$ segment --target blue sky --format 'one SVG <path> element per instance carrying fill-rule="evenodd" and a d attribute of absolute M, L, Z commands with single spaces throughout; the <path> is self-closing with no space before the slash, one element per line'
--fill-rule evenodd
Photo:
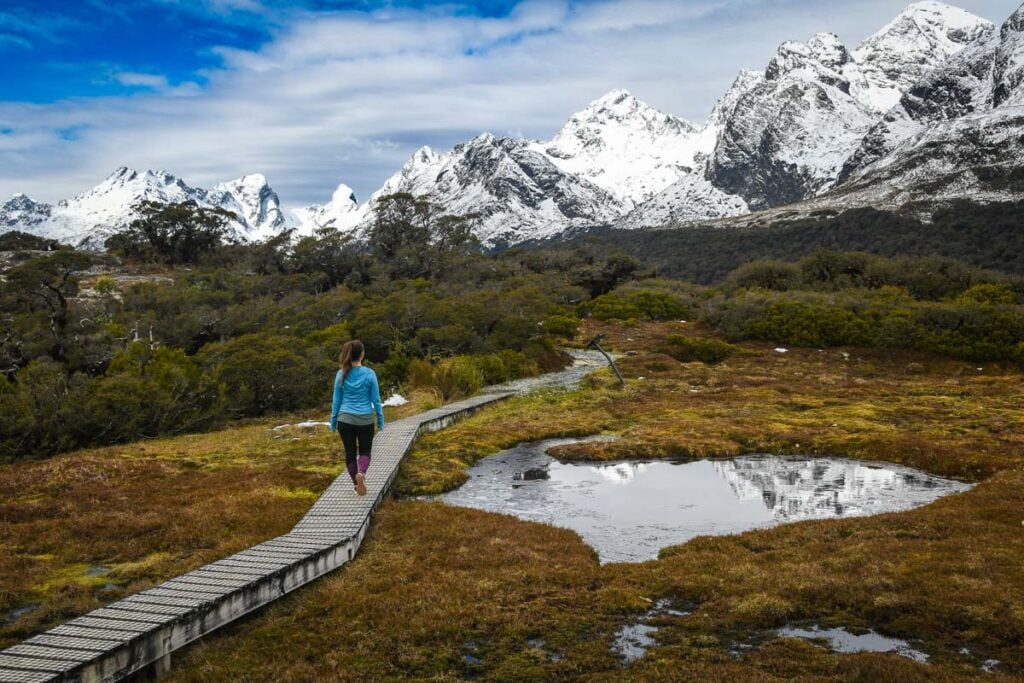
<path fill-rule="evenodd" d="M 431 8 L 449 14 L 488 17 L 506 16 L 516 3 L 512 0 L 482 0 L 464 5 L 409 0 L 404 2 L 372 2 L 368 0 L 310 0 L 302 3 L 291 0 L 224 0 L 220 1 L 170 0 L 3 0 L 0 6 L 0 54 L 13 65 L 0 83 L 0 100 L 48 102 L 70 97 L 123 95 L 146 89 L 146 79 L 125 78 L 123 74 L 159 74 L 171 88 L 191 83 L 205 84 L 204 72 L 222 65 L 215 47 L 256 49 L 289 23 L 319 14 Z"/>
<path fill-rule="evenodd" d="M 423 143 L 443 150 L 482 131 L 547 139 L 570 114 L 613 88 L 625 88 L 660 109 L 700 122 L 741 68 L 763 68 L 779 42 L 834 31 L 852 48 L 903 9 L 907 0 L 525 0 L 453 0 L 448 2 L 349 0 L 0 0 L 0 198 L 18 191 L 51 202 L 91 188 L 120 165 L 169 170 L 195 185 L 208 185 L 252 172 L 263 172 L 288 206 L 327 201 L 338 182 L 350 184 L 362 200 Z M 1015 0 L 964 0 L 959 6 L 999 23 L 1019 5 Z"/>

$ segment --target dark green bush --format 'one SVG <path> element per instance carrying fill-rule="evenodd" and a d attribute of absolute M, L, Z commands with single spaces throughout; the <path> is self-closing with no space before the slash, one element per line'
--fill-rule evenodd
<path fill-rule="evenodd" d="M 699 361 L 708 364 L 716 364 L 721 362 L 738 351 L 739 347 L 719 340 L 703 338 L 689 337 L 681 335 L 669 335 L 666 340 L 668 345 L 661 351 L 680 361 L 685 362 Z"/>
<path fill-rule="evenodd" d="M 745 264 L 731 273 L 728 278 L 728 282 L 737 287 L 766 289 L 780 291 L 785 291 L 799 288 L 802 279 L 800 267 L 793 263 L 774 260 L 758 260 Z"/>
<path fill-rule="evenodd" d="M 564 315 L 553 315 L 546 318 L 543 322 L 543 327 L 546 333 L 570 339 L 574 338 L 577 333 L 580 319 Z"/>

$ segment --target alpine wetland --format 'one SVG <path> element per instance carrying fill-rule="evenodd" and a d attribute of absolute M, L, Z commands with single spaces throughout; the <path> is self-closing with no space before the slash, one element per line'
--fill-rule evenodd
<path fill-rule="evenodd" d="M 1024 7 L 1011 0 L 832 2 L 641 0 L 147 0 L 113 4 L 6 0 L 0 22 L 0 174 L 0 308 L 0 683 L 150 681 L 1024 681 Z"/>

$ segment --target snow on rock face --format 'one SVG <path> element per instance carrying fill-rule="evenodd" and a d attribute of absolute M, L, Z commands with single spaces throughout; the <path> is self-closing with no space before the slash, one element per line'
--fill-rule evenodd
<path fill-rule="evenodd" d="M 270 188 L 262 175 L 253 175 L 220 185 L 212 190 L 191 187 L 178 177 L 164 171 L 138 171 L 123 166 L 91 190 L 60 202 L 53 206 L 32 202 L 22 195 L 0 207 L 0 231 L 21 230 L 88 249 L 101 249 L 106 239 L 138 218 L 137 205 L 148 201 L 164 204 L 191 201 L 208 208 L 223 208 L 237 215 L 237 219 L 228 222 L 229 237 L 244 241 L 266 238 L 284 228 L 284 220 L 279 208 L 277 196 Z"/>
<path fill-rule="evenodd" d="M 930 70 L 966 46 L 983 39 L 994 28 L 990 22 L 959 8 L 929 0 L 912 4 L 879 31 L 861 43 L 853 53 L 858 67 L 847 74 L 851 81 L 851 91 L 860 100 L 880 112 L 885 112 L 898 102 L 902 94 Z"/>
<path fill-rule="evenodd" d="M 871 111 L 850 94 L 850 83 L 841 70 L 851 58 L 833 34 L 817 34 L 807 43 L 785 42 L 766 68 L 764 78 L 740 96 L 730 114 L 722 119 L 714 152 L 709 162 L 708 177 L 721 191 L 741 196 L 753 210 L 800 200 L 813 195 L 829 185 L 874 120 Z"/>
<path fill-rule="evenodd" d="M 858 148 L 845 163 L 839 178 L 840 184 L 866 172 L 871 166 L 895 151 L 901 143 L 936 123 L 953 120 L 972 113 L 988 111 L 995 107 L 1024 104 L 1024 88 L 1019 88 L 1024 76 L 1024 6 L 1008 18 L 997 33 L 991 25 L 980 33 L 979 39 L 927 73 L 910 87 L 900 100 L 867 134 Z"/>
<path fill-rule="evenodd" d="M 16 230 L 38 234 L 41 226 L 49 220 L 53 207 L 48 204 L 36 202 L 24 194 L 18 193 L 0 207 L 0 233 Z"/>
<path fill-rule="evenodd" d="M 481 216 L 476 235 L 487 245 L 511 244 L 529 239 L 548 237 L 574 226 L 609 223 L 623 212 L 621 202 L 596 185 L 560 169 L 528 142 L 483 134 L 470 141 L 457 146 L 448 154 L 434 158 L 413 159 L 398 175 L 385 184 L 387 191 L 408 191 L 429 196 L 448 213 L 459 214 L 477 213 Z"/>
<path fill-rule="evenodd" d="M 1021 86 L 1024 81 L 1024 4 L 1003 23 L 999 33 L 999 43 L 995 50 L 993 69 L 992 105 L 996 107 L 1007 105 L 1024 105 L 1024 90 Z"/>
<path fill-rule="evenodd" d="M 263 174 L 251 174 L 238 179 L 217 185 L 208 193 L 208 201 L 239 216 L 239 224 L 245 231 L 245 237 L 250 240 L 262 240 L 277 234 L 285 227 L 285 218 L 281 210 L 278 196 L 271 188 Z"/>
<path fill-rule="evenodd" d="M 552 140 L 544 142 L 497 138 L 485 133 L 441 156 L 424 146 L 362 206 L 345 201 L 340 211 L 332 209 L 342 188 L 330 204 L 295 212 L 308 230 L 329 225 L 364 237 L 372 220 L 372 203 L 381 196 L 399 191 L 427 196 L 446 213 L 480 213 L 477 235 L 487 245 L 506 244 L 550 237 L 570 229 L 610 223 L 668 189 L 677 188 L 663 197 L 692 203 L 677 209 L 659 208 L 644 216 L 669 215 L 684 220 L 731 215 L 740 200 L 726 197 L 703 180 L 703 168 L 717 136 L 710 125 L 702 127 L 654 109 L 623 90 L 613 90 L 571 117 Z M 739 92 L 763 76 L 747 71 L 730 92 Z"/>
<path fill-rule="evenodd" d="M 656 110 L 623 90 L 615 90 L 592 103 L 579 113 L 573 115 L 551 141 L 535 143 L 532 148 L 543 153 L 561 170 L 583 177 L 611 194 L 627 205 L 636 205 L 653 196 L 696 168 L 698 156 L 709 153 L 711 148 L 701 149 L 700 127 L 688 121 Z"/>
<path fill-rule="evenodd" d="M 694 174 L 683 177 L 652 198 L 635 209 L 617 223 L 616 227 L 631 229 L 683 224 L 703 220 L 737 216 L 748 213 L 749 209 L 743 199 L 735 195 L 729 195 L 719 190 L 701 176 Z"/>
<path fill-rule="evenodd" d="M 900 142 L 917 133 L 927 124 L 952 119 L 987 108 L 991 100 L 992 85 L 991 80 L 996 41 L 992 37 L 963 50 L 931 71 L 910 87 L 897 104 L 884 115 L 867 133 L 858 147 L 844 164 L 838 178 L 839 185 L 890 153 Z"/>
<path fill-rule="evenodd" d="M 343 216 L 332 227 L 351 232 L 358 238 L 366 237 L 373 220 L 372 205 L 381 197 L 399 191 L 427 197 L 444 212 L 457 215 L 474 213 L 480 216 L 475 233 L 484 244 L 494 246 L 550 237 L 572 227 L 609 223 L 624 212 L 622 203 L 600 187 L 579 176 L 561 170 L 530 141 L 500 138 L 486 132 L 440 156 L 428 148 L 421 148 L 364 204 L 345 203 Z M 322 222 L 344 190 L 339 189 L 331 203 L 322 207 L 310 207 L 302 217 L 316 226 L 332 226 Z"/>
<path fill-rule="evenodd" d="M 865 206 L 896 208 L 915 201 L 933 202 L 964 198 L 983 203 L 1009 200 L 1020 197 L 1024 189 L 1019 177 L 1020 160 L 1024 155 L 1024 106 L 1006 105 L 989 111 L 975 112 L 947 121 L 935 122 L 899 143 L 894 150 L 871 166 L 863 173 L 819 199 L 839 207 Z"/>
<path fill-rule="evenodd" d="M 885 155 L 895 143 L 918 130 L 912 114 L 892 108 L 932 70 L 949 63 L 950 57 L 983 43 L 993 30 L 993 24 L 966 11 L 929 0 L 912 5 L 850 53 L 834 34 L 818 33 L 806 43 L 784 42 L 766 69 L 764 80 L 739 97 L 730 114 L 723 118 L 708 176 L 721 190 L 741 195 L 754 210 L 806 199 L 829 189 L 839 179 L 848 177 L 856 169 Z"/>
<path fill-rule="evenodd" d="M 294 210 L 299 232 L 304 235 L 312 235 L 318 229 L 328 228 L 346 232 L 353 230 L 368 215 L 369 205 L 359 205 L 353 190 L 347 185 L 343 183 L 337 187 L 330 201 L 324 205 L 315 205 Z"/>

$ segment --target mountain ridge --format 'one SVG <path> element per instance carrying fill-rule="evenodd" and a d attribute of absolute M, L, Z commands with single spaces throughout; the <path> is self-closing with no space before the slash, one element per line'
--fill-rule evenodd
<path fill-rule="evenodd" d="M 20 195 L 0 206 L 0 231 L 19 229 L 94 249 L 110 234 L 131 221 L 138 201 L 196 201 L 202 206 L 225 208 L 238 216 L 228 231 L 234 240 L 257 241 L 294 228 L 299 235 L 332 228 L 364 239 L 372 223 L 374 201 L 396 191 L 428 196 L 445 212 L 479 214 L 477 236 L 491 248 L 567 234 L 598 226 L 641 228 L 743 217 L 747 223 L 757 223 L 760 211 L 776 218 L 789 205 L 800 215 L 834 205 L 840 208 L 878 201 L 889 207 L 923 198 L 929 186 L 937 200 L 970 194 L 979 199 L 1003 200 L 1017 192 L 1010 169 L 1020 117 L 1007 110 L 1024 102 L 1024 6 L 999 27 L 964 10 L 932 0 L 913 3 L 851 51 L 834 33 L 818 32 L 805 42 L 782 42 L 763 70 L 742 70 L 702 124 L 658 110 L 622 89 L 612 90 L 569 117 L 549 141 L 527 140 L 482 133 L 442 154 L 422 146 L 362 204 L 348 185 L 340 183 L 328 203 L 293 209 L 288 216 L 264 175 L 250 174 L 208 189 L 192 187 L 170 173 L 121 168 L 91 190 L 51 206 Z M 975 143 L 958 145 L 955 135 L 968 135 Z"/>

